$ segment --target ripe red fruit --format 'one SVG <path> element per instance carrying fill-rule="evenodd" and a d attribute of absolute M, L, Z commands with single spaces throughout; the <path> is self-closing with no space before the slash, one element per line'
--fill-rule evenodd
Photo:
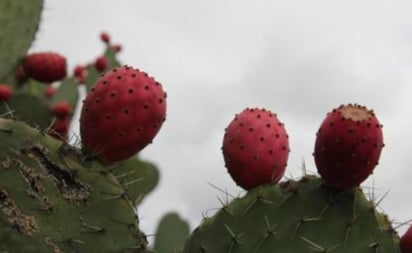
<path fill-rule="evenodd" d="M 56 118 L 53 122 L 48 132 L 48 134 L 59 140 L 65 141 L 68 139 L 68 135 L 70 122 L 69 118 L 65 117 L 66 118 Z"/>
<path fill-rule="evenodd" d="M 284 174 L 287 163 L 289 152 L 289 147 L 288 136 L 283 124 L 278 119 L 276 115 L 269 111 L 264 109 L 250 109 L 248 108 L 238 114 L 225 130 L 222 149 L 225 163 L 229 173 L 237 184 L 247 190 L 266 183 L 277 183 Z"/>
<path fill-rule="evenodd" d="M 67 118 L 71 112 L 71 108 L 70 104 L 66 101 L 61 101 L 52 105 L 51 109 L 51 113 L 56 117 L 60 119 L 63 118 Z"/>
<path fill-rule="evenodd" d="M 103 31 L 100 35 L 101 40 L 105 43 L 108 44 L 110 43 L 110 37 L 108 33 L 104 32 Z"/>
<path fill-rule="evenodd" d="M 44 52 L 42 53 L 36 53 L 30 54 L 25 57 L 23 61 L 23 67 L 26 72 L 28 76 L 40 82 L 47 83 L 47 84 L 56 81 L 58 81 L 66 77 L 67 73 L 66 66 L 66 59 L 59 54 L 51 52 Z"/>
<path fill-rule="evenodd" d="M 8 85 L 4 84 L 0 84 L 0 101 L 8 101 L 11 97 L 13 93 L 13 88 Z"/>
<path fill-rule="evenodd" d="M 56 92 L 56 89 L 51 85 L 47 85 L 44 91 L 44 96 L 48 98 L 49 98 L 53 97 Z"/>
<path fill-rule="evenodd" d="M 15 77 L 18 82 L 24 82 L 28 77 L 25 70 L 24 70 L 23 66 L 18 66 L 15 73 Z"/>
<path fill-rule="evenodd" d="M 379 122 L 374 113 L 363 106 L 350 104 L 343 106 L 343 105 L 329 113 L 327 115 L 320 127 L 316 139 L 314 155 L 316 165 L 319 173 L 322 177 L 327 185 L 331 186 L 338 189 L 344 189 L 357 186 L 367 178 L 373 171 L 378 162 L 383 145 L 383 141 L 382 126 Z"/>
<path fill-rule="evenodd" d="M 403 236 L 400 239 L 400 244 L 401 252 L 404 253 L 412 253 L 412 226 L 410 226 Z"/>
<path fill-rule="evenodd" d="M 102 72 L 106 70 L 108 63 L 107 58 L 104 56 L 100 56 L 102 57 L 98 57 L 95 62 L 95 67 L 98 71 Z"/>
<path fill-rule="evenodd" d="M 129 158 L 141 150 L 150 143 L 160 129 L 165 119 L 166 105 L 166 95 L 159 83 L 145 73 L 133 68 L 125 66 L 113 69 L 100 77 L 96 82 L 87 96 L 84 102 L 81 113 L 80 122 L 80 132 L 82 141 L 83 149 L 89 155 L 97 156 L 106 163 L 109 164 Z"/>

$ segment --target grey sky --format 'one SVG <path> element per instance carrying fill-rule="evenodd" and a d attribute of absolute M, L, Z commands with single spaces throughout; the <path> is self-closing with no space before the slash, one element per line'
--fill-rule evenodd
<path fill-rule="evenodd" d="M 226 172 L 220 150 L 224 129 L 236 113 L 247 107 L 265 107 L 275 112 L 285 124 L 290 137 L 291 153 L 287 173 L 297 177 L 301 175 L 300 168 L 303 158 L 309 171 L 315 171 L 312 156 L 315 133 L 326 113 L 342 103 L 356 102 L 374 109 L 384 126 L 385 148 L 375 174 L 363 185 L 376 187 L 375 193 L 378 197 L 391 190 L 380 206 L 396 221 L 405 221 L 412 217 L 412 202 L 406 201 L 412 194 L 412 186 L 409 182 L 412 172 L 409 168 L 409 144 L 412 134 L 409 130 L 412 119 L 408 116 L 412 110 L 411 94 L 412 68 L 412 18 L 410 1 L 309 1 L 177 0 L 171 1 L 135 0 L 47 0 L 43 21 L 32 51 L 48 50 L 57 51 L 67 56 L 70 67 L 93 60 L 102 52 L 103 46 L 97 38 L 103 29 L 112 35 L 112 39 L 122 44 L 124 49 L 120 55 L 122 62 L 145 70 L 163 84 L 168 94 L 168 118 L 153 144 L 143 151 L 142 155 L 158 164 L 162 174 L 160 186 L 145 202 L 140 209 L 143 229 L 149 234 L 155 232 L 156 221 L 167 211 L 176 210 L 191 222 L 192 228 L 198 224 L 204 212 L 220 206 L 217 196 L 224 195 L 206 183 L 212 183 L 236 195 L 242 191 L 232 181 Z"/>

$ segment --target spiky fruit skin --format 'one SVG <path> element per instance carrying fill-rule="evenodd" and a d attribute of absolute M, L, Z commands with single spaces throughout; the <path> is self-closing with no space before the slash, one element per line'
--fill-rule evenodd
<path fill-rule="evenodd" d="M 357 186 L 365 180 L 373 171 L 378 162 L 383 145 L 383 139 L 382 126 L 372 111 L 363 106 L 349 104 L 338 108 L 327 114 L 318 131 L 315 144 L 314 158 L 319 173 L 328 185 L 340 189 L 344 189 Z"/>
<path fill-rule="evenodd" d="M 400 244 L 401 252 L 404 253 L 412 253 L 412 227 L 411 225 L 405 233 L 400 239 Z"/>
<path fill-rule="evenodd" d="M 18 121 L 0 119 L 0 137 L 2 144 L 0 151 L 0 201 L 1 205 L 0 214 L 0 231 L 1 251 L 6 252 L 43 253 L 72 252 L 100 252 L 109 253 L 120 252 L 143 253 L 146 247 L 146 241 L 138 226 L 138 219 L 135 207 L 127 192 L 127 182 L 121 183 L 117 178 L 122 179 L 121 175 L 112 174 L 107 168 L 97 161 L 85 161 L 78 149 L 51 137 Z"/>
<path fill-rule="evenodd" d="M 166 116 L 166 95 L 161 85 L 145 73 L 130 67 L 124 66 L 112 70 L 101 76 L 96 82 L 84 101 L 81 112 L 80 121 L 80 132 L 84 151 L 90 155 L 97 156 L 106 163 L 112 163 L 126 159 L 134 155 L 150 143 L 158 132 L 164 121 Z"/>
<path fill-rule="evenodd" d="M 56 116 L 58 118 L 64 118 L 68 117 L 72 110 L 70 104 L 66 101 L 60 101 L 52 105 L 51 110 L 52 115 Z"/>
<path fill-rule="evenodd" d="M 26 56 L 23 61 L 23 66 L 28 76 L 40 82 L 45 83 L 50 83 L 61 80 L 66 77 L 67 73 L 66 59 L 61 55 L 57 53 L 51 52 L 41 52 L 37 53 L 33 53 Z"/>
<path fill-rule="evenodd" d="M 269 111 L 264 109 L 250 109 L 248 108 L 238 114 L 225 130 L 222 149 L 226 166 L 230 175 L 237 184 L 247 190 L 266 183 L 277 183 L 283 175 L 286 167 L 289 153 L 289 147 L 288 136 L 283 124 L 278 119 L 276 115 Z"/>
<path fill-rule="evenodd" d="M 106 70 L 108 64 L 107 60 L 105 56 L 100 56 L 102 57 L 98 57 L 95 62 L 95 67 L 98 71 L 102 72 Z"/>
<path fill-rule="evenodd" d="M 10 100 L 11 97 L 13 93 L 13 88 L 8 85 L 4 84 L 0 84 L 0 101 L 6 101 Z"/>
<path fill-rule="evenodd" d="M 265 185 L 249 191 L 245 196 L 236 198 L 222 207 L 216 214 L 203 220 L 202 224 L 195 229 L 186 243 L 184 253 L 267 253 L 271 252 L 294 253 L 328 252 L 335 253 L 373 253 L 377 252 L 394 253 L 399 253 L 399 238 L 385 214 L 379 212 L 372 201 L 368 200 L 360 188 L 353 188 L 346 191 L 340 191 L 325 185 L 321 179 L 313 176 L 306 176 L 298 181 L 289 181 L 274 185 Z"/>

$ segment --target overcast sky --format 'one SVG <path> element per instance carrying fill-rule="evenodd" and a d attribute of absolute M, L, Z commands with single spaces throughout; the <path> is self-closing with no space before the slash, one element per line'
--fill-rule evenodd
<path fill-rule="evenodd" d="M 240 0 L 116 0 L 46 0 L 43 22 L 31 51 L 50 50 L 60 52 L 67 57 L 70 69 L 76 65 L 86 63 L 96 58 L 104 48 L 98 37 L 101 31 L 109 31 L 114 41 L 123 44 L 123 50 L 119 57 L 123 63 L 145 70 L 161 82 L 168 93 L 168 117 L 155 141 L 142 152 L 142 156 L 155 162 L 160 167 L 162 179 L 159 186 L 140 208 L 141 226 L 146 233 L 152 234 L 160 217 L 168 211 L 176 210 L 191 223 L 192 228 L 198 225 L 204 213 L 213 214 L 213 209 L 220 206 L 217 196 L 225 196 L 207 183 L 209 182 L 235 195 L 242 192 L 227 174 L 220 149 L 225 128 L 237 113 L 248 107 L 264 107 L 278 114 L 289 134 L 291 151 L 286 175 L 301 176 L 301 164 L 303 158 L 309 171 L 316 172 L 312 156 L 315 134 L 326 113 L 341 104 L 358 103 L 374 109 L 384 128 L 385 147 L 374 175 L 362 185 L 367 186 L 375 185 L 375 195 L 379 197 L 390 191 L 380 206 L 394 220 L 402 222 L 412 218 L 412 175 L 410 143 L 412 139 L 411 125 L 412 99 L 412 18 L 410 1 L 349 0 L 345 1 L 315 0 L 310 1 Z"/>

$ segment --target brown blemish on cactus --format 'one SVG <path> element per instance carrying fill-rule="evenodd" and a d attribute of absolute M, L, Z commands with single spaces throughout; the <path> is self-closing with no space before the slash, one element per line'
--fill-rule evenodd
<path fill-rule="evenodd" d="M 66 167 L 61 164 L 56 164 L 48 158 L 46 148 L 36 145 L 29 148 L 23 149 L 21 151 L 22 154 L 30 157 L 37 161 L 40 166 L 43 170 L 46 176 L 51 176 L 52 181 L 60 191 L 64 199 L 72 201 L 85 201 L 89 198 L 91 191 L 91 187 L 86 184 L 79 181 L 75 178 L 76 172 Z"/>
<path fill-rule="evenodd" d="M 34 217 L 23 214 L 19 207 L 17 206 L 16 202 L 12 199 L 10 197 L 6 190 L 0 188 L 0 209 L 7 218 L 7 221 L 11 227 L 15 230 L 26 235 L 32 236 L 35 233 L 39 231 L 36 221 Z"/>

